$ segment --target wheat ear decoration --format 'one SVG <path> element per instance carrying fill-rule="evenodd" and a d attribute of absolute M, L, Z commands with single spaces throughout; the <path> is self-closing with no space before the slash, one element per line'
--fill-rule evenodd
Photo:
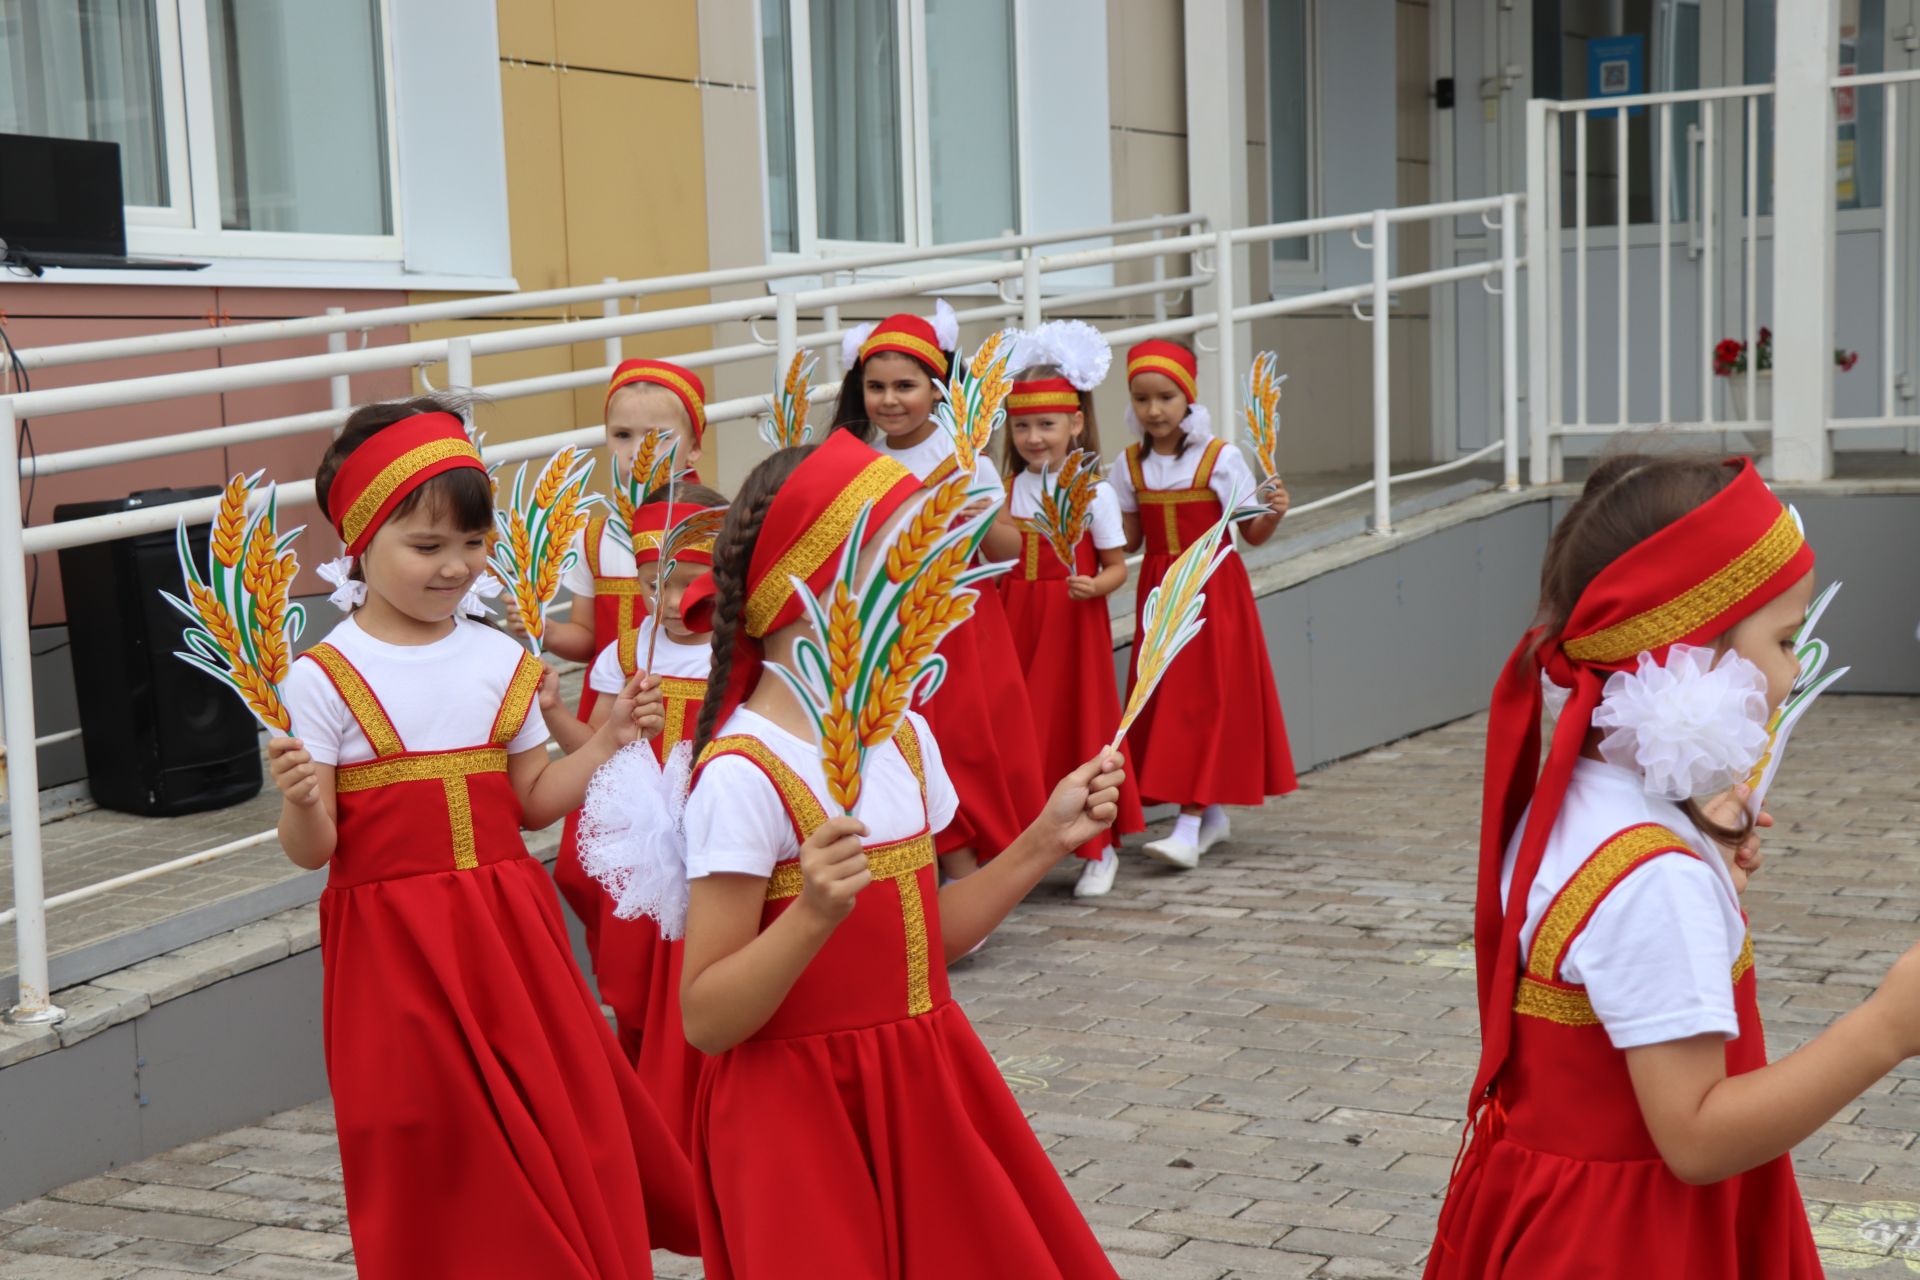
<path fill-rule="evenodd" d="M 1257 356 L 1249 373 L 1244 413 L 1262 481 L 1276 481 L 1279 476 L 1278 445 L 1280 414 L 1281 386 L 1288 375 L 1279 373 L 1277 354 L 1267 350 Z"/>
<path fill-rule="evenodd" d="M 569 446 L 555 453 L 543 467 L 536 483 L 528 486 L 528 462 L 518 466 L 507 501 L 494 503 L 494 530 L 497 535 L 489 550 L 489 568 L 511 592 L 526 631 L 531 651 L 537 656 L 543 648 L 545 611 L 557 593 L 560 578 L 577 557 L 572 543 L 587 521 L 587 508 L 598 499 L 586 493 L 595 461 Z"/>
<path fill-rule="evenodd" d="M 263 726 L 282 734 L 291 733 L 291 720 L 279 687 L 290 671 L 290 651 L 304 627 L 304 609 L 289 603 L 288 592 L 298 565 L 292 546 L 302 530 L 278 531 L 275 492 L 270 482 L 260 500 L 253 501 L 263 473 L 234 475 L 224 488 L 210 532 L 206 577 L 197 570 L 184 518 L 176 526 L 176 552 L 186 599 L 163 591 L 162 596 L 189 621 L 180 636 L 185 647 L 176 656 L 236 691 Z"/>
<path fill-rule="evenodd" d="M 762 423 L 760 433 L 763 440 L 775 450 L 809 443 L 812 432 L 807 420 L 810 407 L 811 375 L 817 364 L 817 356 L 800 349 L 790 360 L 783 382 L 767 400 L 769 413 Z"/>

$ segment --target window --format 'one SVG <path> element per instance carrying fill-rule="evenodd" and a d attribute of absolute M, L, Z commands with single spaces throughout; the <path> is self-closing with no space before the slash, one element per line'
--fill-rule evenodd
<path fill-rule="evenodd" d="M 1019 0 L 760 0 L 770 239 L 776 251 L 813 253 L 832 243 L 937 244 L 998 236 L 1022 225 L 1017 86 Z"/>
<path fill-rule="evenodd" d="M 1270 221 L 1277 223 L 1309 218 L 1313 207 L 1310 106 L 1313 96 L 1310 76 L 1308 0 L 1269 0 L 1267 7 L 1267 124 Z M 1272 241 L 1274 263 L 1305 265 L 1311 261 L 1312 237 Z"/>
<path fill-rule="evenodd" d="M 217 257 L 397 259 L 385 0 L 0 0 L 0 130 L 117 142 L 121 155 L 131 251 Z"/>

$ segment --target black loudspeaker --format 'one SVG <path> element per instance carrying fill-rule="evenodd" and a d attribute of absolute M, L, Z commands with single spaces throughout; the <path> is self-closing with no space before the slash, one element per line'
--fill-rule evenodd
<path fill-rule="evenodd" d="M 61 549 L 59 555 L 84 753 L 92 798 L 105 808 L 145 816 L 171 816 L 227 807 L 260 793 L 263 776 L 256 721 L 232 689 L 176 658 L 186 620 L 161 597 L 162 590 L 184 597 L 174 532 L 167 530 L 103 543 Z M 218 486 L 140 491 L 125 498 L 59 505 L 53 513 L 57 522 L 217 496 Z M 203 572 L 207 562 L 210 523 L 188 527 L 192 556 Z"/>

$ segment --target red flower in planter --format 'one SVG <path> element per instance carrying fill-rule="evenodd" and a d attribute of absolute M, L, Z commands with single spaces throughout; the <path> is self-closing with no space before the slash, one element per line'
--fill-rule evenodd
<path fill-rule="evenodd" d="M 1835 354 L 1835 363 L 1841 372 L 1851 371 L 1860 359 L 1858 351 L 1848 352 L 1836 349 Z"/>
<path fill-rule="evenodd" d="M 1718 376 L 1727 376 L 1735 372 L 1744 372 L 1746 344 L 1731 338 L 1726 338 L 1717 343 L 1713 352 L 1713 363 L 1714 373 Z"/>

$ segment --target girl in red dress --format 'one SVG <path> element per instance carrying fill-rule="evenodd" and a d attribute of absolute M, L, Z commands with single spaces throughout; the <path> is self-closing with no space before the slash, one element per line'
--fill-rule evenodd
<path fill-rule="evenodd" d="M 695 739 L 700 764 L 686 815 L 689 886 L 683 1001 L 688 1039 L 709 1054 L 696 1105 L 694 1152 L 707 1280 L 784 1280 L 801 1275 L 883 1280 L 1111 1278 L 1116 1275 L 947 985 L 947 963 L 986 935 L 1054 863 L 1112 823 L 1122 775 L 1118 754 L 1083 764 L 1062 781 L 1028 827 L 975 875 L 937 888 L 933 836 L 959 807 L 940 742 L 916 713 L 868 756 L 854 817 L 833 817 L 820 754 L 804 711 L 781 680 L 760 677 L 762 661 L 791 662 L 794 641 L 807 627 L 793 579 L 818 592 L 835 572 L 861 506 L 872 504 L 863 559 L 879 555 L 921 488 L 911 471 L 841 431 L 818 447 L 780 450 L 749 475 L 719 537 L 712 577 L 690 594 L 689 613 L 712 618 L 715 668 Z M 966 1188 L 967 1212 L 954 1212 L 950 1191 Z"/>
<path fill-rule="evenodd" d="M 1739 1277 L 1743 1280 L 1802 1280 L 1822 1274 L 1788 1152 L 1920 1045 L 1920 947 L 1899 959 L 1875 995 L 1790 1056 L 1769 1066 L 1758 1008 L 1753 948 L 1737 892 L 1758 854 L 1743 780 L 1769 747 L 1766 723 L 1799 673 L 1793 642 L 1812 594 L 1814 558 L 1797 525 L 1746 460 L 1619 456 L 1598 466 L 1547 548 L 1538 624 L 1523 637 L 1495 688 L 1489 729 L 1475 933 L 1483 1049 L 1465 1138 L 1425 1272 L 1429 1280 Z M 1542 708 L 1559 704 L 1545 765 L 1540 767 Z"/>
<path fill-rule="evenodd" d="M 1101 456 L 1092 391 L 1104 379 L 1112 351 L 1094 327 L 1080 321 L 1054 321 L 1021 338 L 1010 364 L 1018 370 L 1008 398 L 1007 481 L 1009 510 L 1021 532 L 1021 550 L 1013 570 L 1000 580 L 1007 616 L 1033 707 L 1045 777 L 1065 773 L 1109 742 L 1120 717 L 1107 598 L 1127 580 L 1125 536 L 1113 490 L 1103 480 L 1095 485 L 1088 528 L 1075 550 L 1075 564 L 1067 566 L 1031 521 L 1041 507 L 1043 473 L 1057 476 L 1069 452 L 1082 449 Z M 1117 837 L 1145 829 L 1137 787 L 1130 780 L 1123 786 L 1116 825 L 1077 850 L 1084 863 L 1073 893 L 1081 898 L 1109 893 L 1117 871 Z"/>
<path fill-rule="evenodd" d="M 584 725 L 559 705 L 557 682 L 550 673 L 542 688 L 542 709 L 556 740 L 570 753 L 583 745 L 607 722 L 617 697 L 652 655 L 651 671 L 663 696 L 664 728 L 648 741 L 657 763 L 690 736 L 706 693 L 711 652 L 705 638 L 686 629 L 680 607 L 687 587 L 712 564 L 712 539 L 680 549 L 673 570 L 655 590 L 662 538 L 667 529 L 693 513 L 726 506 L 723 496 L 703 485 L 677 484 L 671 506 L 659 490 L 633 515 L 632 544 L 648 614 L 631 637 L 605 646 L 589 671 L 587 686 L 600 696 Z M 599 996 L 614 1011 L 617 1039 L 684 1149 L 690 1147 L 692 1104 L 702 1056 L 686 1042 L 679 1005 L 682 944 L 665 940 L 652 917 L 620 918 L 608 900 L 599 929 L 597 968 Z"/>
<path fill-rule="evenodd" d="M 547 622 L 542 648 L 562 658 L 589 663 L 610 644 L 630 645 L 647 614 L 633 554 L 603 514 L 594 516 L 575 541 L 573 562 L 561 580 L 573 598 L 568 619 Z M 672 430 L 678 443 L 675 469 L 693 467 L 700 460 L 705 426 L 704 385 L 694 372 L 672 362 L 638 358 L 621 361 L 610 378 L 604 409 L 608 451 L 623 469 L 630 467 L 642 438 L 653 431 Z M 564 899 L 583 925 L 587 950 L 598 982 L 601 978 L 600 935 L 608 908 L 601 889 L 580 867 L 577 848 L 578 813 L 568 814 L 553 875 Z M 583 686 L 577 718 L 587 722 L 600 695 L 590 684 Z M 509 605 L 509 627 L 517 634 L 525 634 L 515 610 Z"/>
<path fill-rule="evenodd" d="M 948 766 L 961 799 L 953 824 L 936 834 L 942 869 L 950 877 L 965 875 L 1015 839 L 1044 802 L 1037 737 L 1000 595 L 992 590 L 981 592 L 972 618 L 950 633 L 940 649 L 947 662 L 946 680 L 920 708 L 949 750 Z M 930 488 L 947 479 L 956 464 L 952 442 L 932 416 L 941 383 L 949 377 L 959 329 L 950 307 L 941 301 L 932 322 L 905 313 L 850 330 L 844 342 L 846 373 L 834 424 L 903 465 Z M 991 560 L 1010 560 L 1020 552 L 1019 530 L 1003 511 L 984 541 L 984 554 Z M 976 483 L 983 491 L 998 492 L 1001 482 L 984 453 L 976 462 Z"/>
<path fill-rule="evenodd" d="M 1128 734 L 1145 803 L 1177 803 L 1181 810 L 1170 835 L 1144 845 L 1151 857 L 1184 870 L 1231 831 L 1224 805 L 1260 805 L 1267 796 L 1291 793 L 1297 784 L 1266 645 L 1245 565 L 1231 550 L 1205 586 L 1204 627 L 1174 662 Z M 1143 439 L 1127 448 L 1111 479 L 1125 523 L 1128 550 L 1145 548 L 1136 590 L 1136 630 L 1148 596 L 1181 550 L 1211 527 L 1232 504 L 1249 501 L 1256 483 L 1240 451 L 1211 435 L 1207 410 L 1196 402 L 1196 362 L 1192 351 L 1176 343 L 1150 339 L 1128 351 L 1129 419 Z M 1287 510 L 1288 493 L 1277 485 L 1266 500 L 1269 511 L 1239 524 L 1239 535 L 1251 546 L 1267 542 Z"/>
<path fill-rule="evenodd" d="M 357 1267 L 370 1280 L 435 1275 L 649 1277 L 651 1247 L 697 1249 L 688 1164 L 624 1058 L 571 958 L 557 899 L 540 864 L 528 856 L 519 829 L 547 825 L 580 803 L 592 770 L 633 736 L 660 730 L 660 690 L 637 680 L 620 694 L 606 726 L 573 756 L 549 763 L 541 719 L 529 716 L 542 668 L 501 631 L 458 617 L 457 607 L 485 566 L 492 486 L 461 419 L 430 398 L 358 409 L 322 461 L 315 486 L 367 588 L 363 606 L 293 665 L 286 697 L 301 738 L 275 738 L 267 752 L 283 801 L 279 838 L 296 865 L 330 870 L 321 906 L 325 1044 Z"/>

